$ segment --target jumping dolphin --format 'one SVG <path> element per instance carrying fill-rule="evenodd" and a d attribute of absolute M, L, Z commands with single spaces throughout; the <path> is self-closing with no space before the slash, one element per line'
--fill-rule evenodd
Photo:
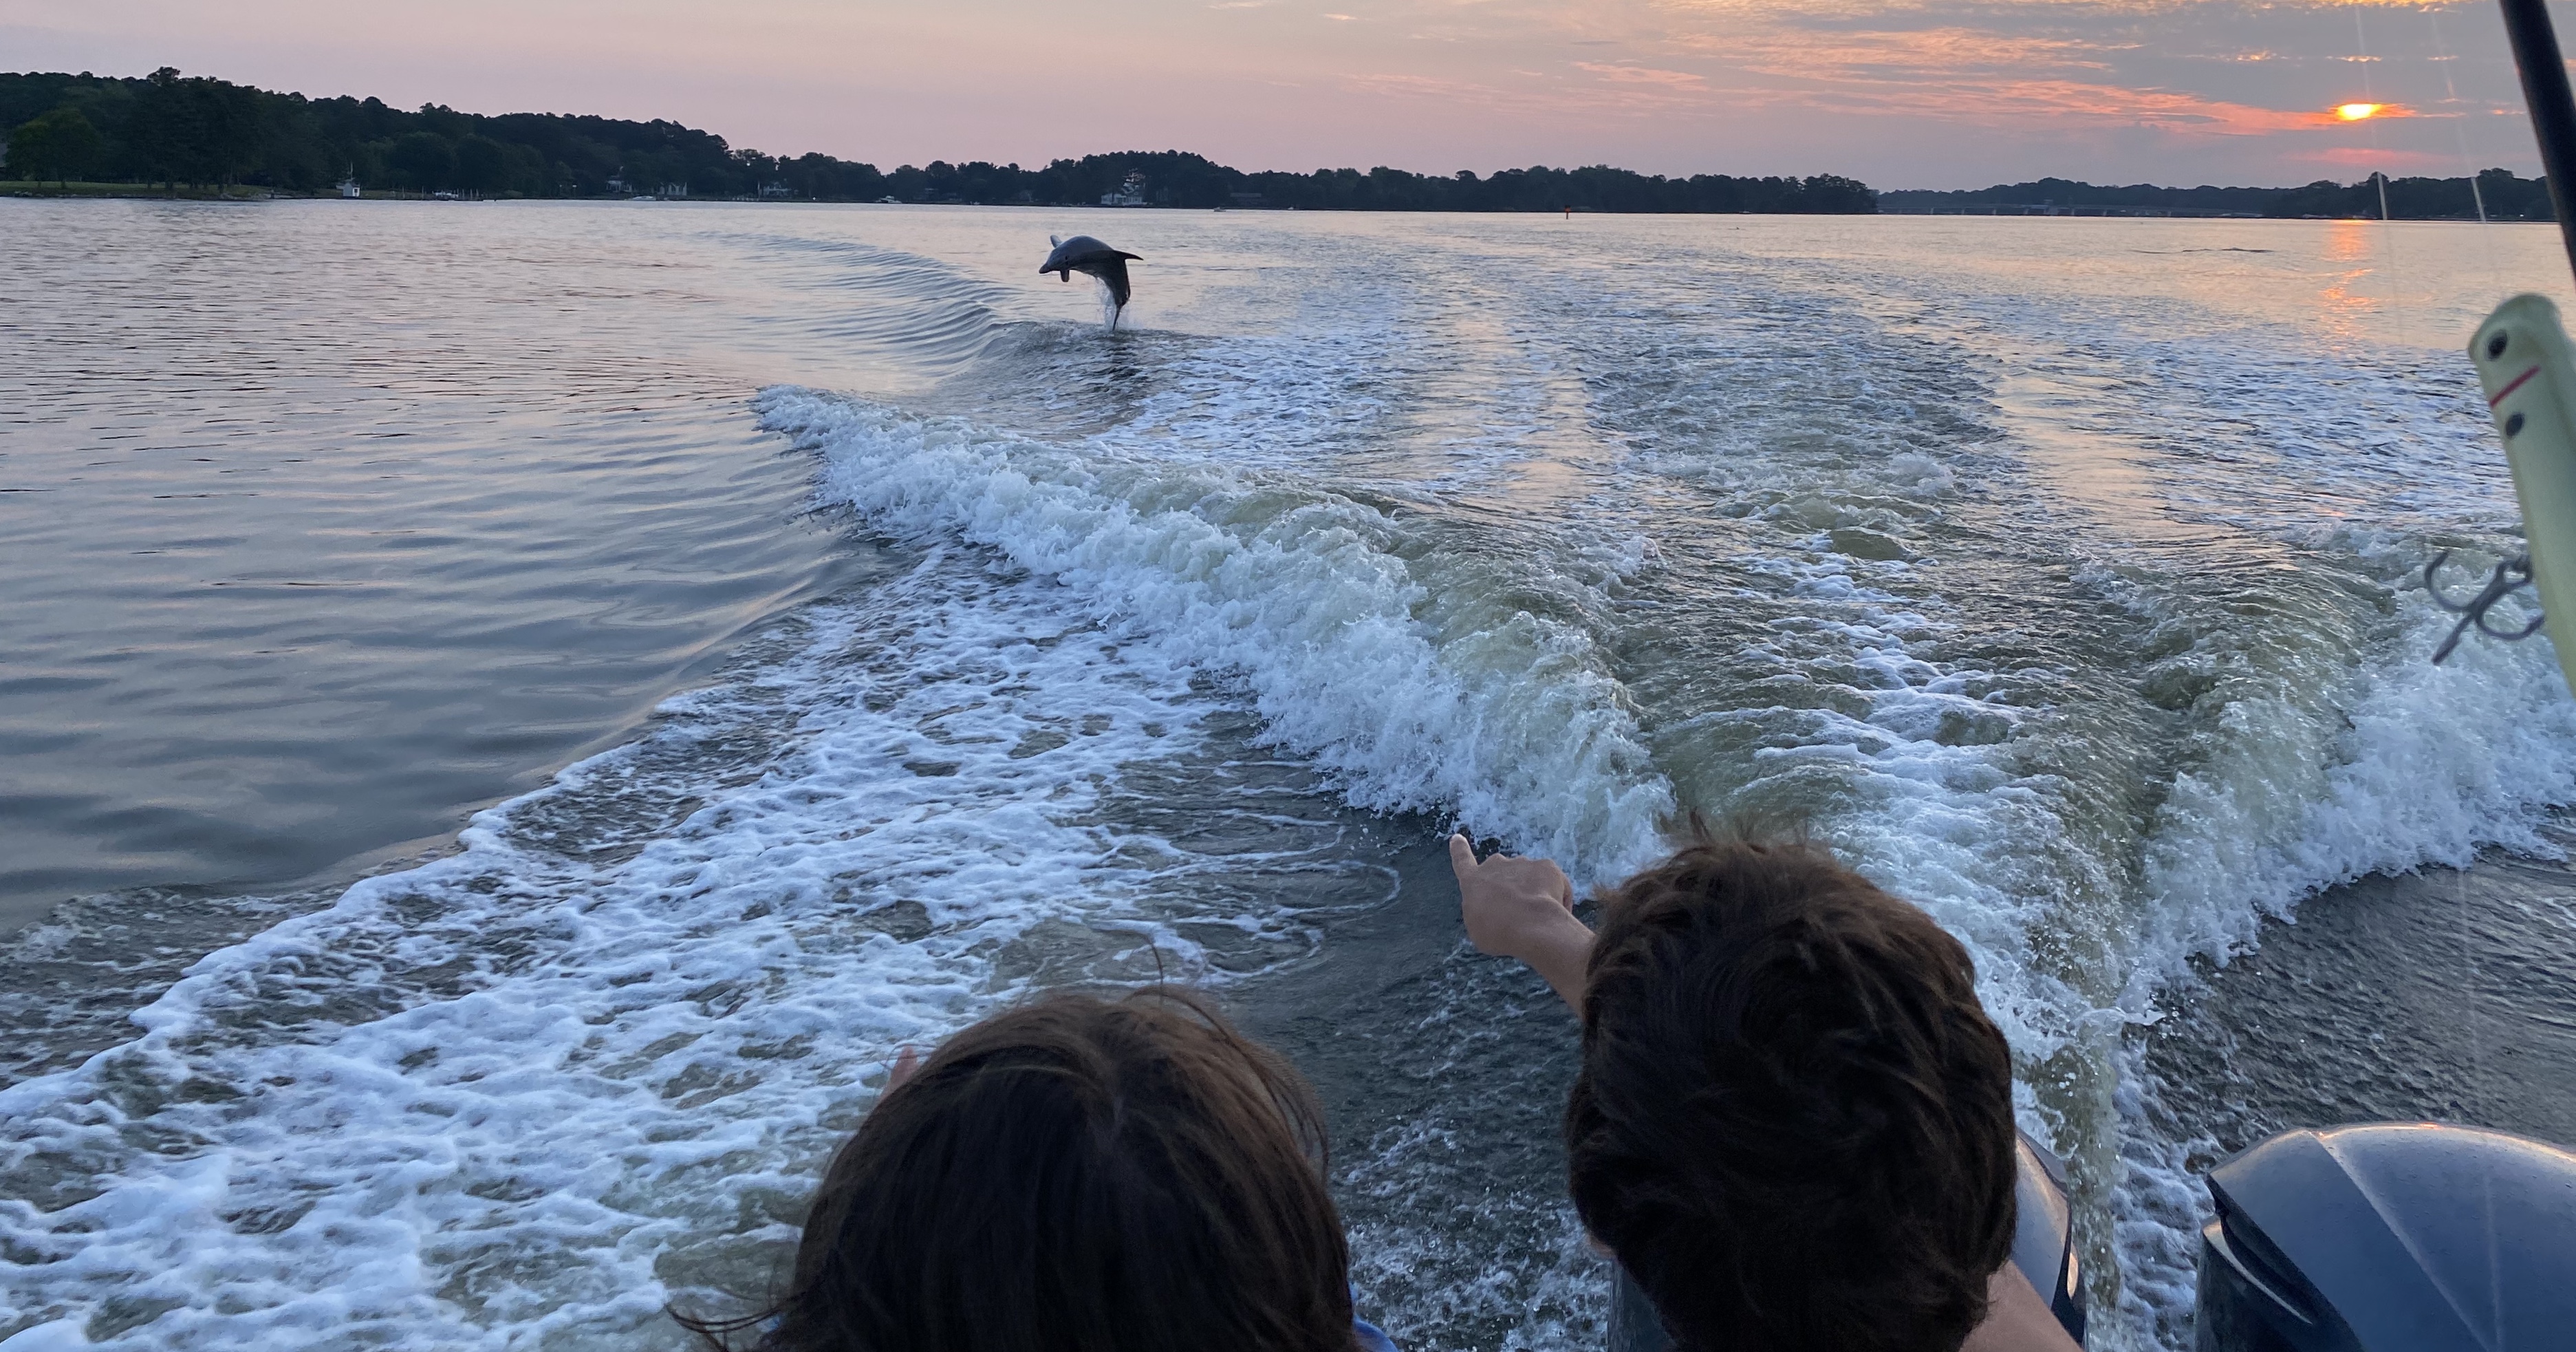
<path fill-rule="evenodd" d="M 1039 270 L 1042 275 L 1053 271 L 1061 281 L 1069 281 L 1070 272 L 1079 271 L 1099 279 L 1107 286 L 1114 302 L 1111 326 L 1130 298 L 1131 291 L 1126 262 L 1142 256 L 1117 250 L 1090 236 L 1079 235 L 1069 239 L 1049 236 L 1053 249 Z"/>

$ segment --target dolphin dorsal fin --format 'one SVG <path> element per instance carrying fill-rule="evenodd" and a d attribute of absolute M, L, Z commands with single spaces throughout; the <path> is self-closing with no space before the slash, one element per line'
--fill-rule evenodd
<path fill-rule="evenodd" d="M 1061 246 L 1063 240 L 1059 235 L 1050 234 L 1049 238 L 1051 247 Z"/>

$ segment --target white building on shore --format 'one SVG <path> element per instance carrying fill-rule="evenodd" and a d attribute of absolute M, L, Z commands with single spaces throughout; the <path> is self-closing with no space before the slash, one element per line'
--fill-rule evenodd
<path fill-rule="evenodd" d="M 1100 205 L 1110 207 L 1143 207 L 1148 205 L 1145 195 L 1146 180 L 1140 171 L 1131 171 L 1125 178 L 1121 188 L 1101 197 Z"/>

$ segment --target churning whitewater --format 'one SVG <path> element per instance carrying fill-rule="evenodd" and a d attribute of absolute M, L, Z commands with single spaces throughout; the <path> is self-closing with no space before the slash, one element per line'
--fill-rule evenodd
<path fill-rule="evenodd" d="M 1024 212 L 720 212 L 634 224 L 670 255 L 771 279 L 719 346 L 742 385 L 726 416 L 794 453 L 855 561 L 830 595 L 789 606 L 625 742 L 474 818 L 451 854 L 314 899 L 205 898 L 269 927 L 167 970 L 86 954 L 142 900 L 90 899 L 14 940 L 9 963 L 118 998 L 7 1007 L 35 1063 L 0 1095 L 0 1329 L 7 1348 L 678 1347 L 668 1308 L 732 1313 L 772 1280 L 825 1155 L 870 1103 L 893 1057 L 1048 984 L 1176 978 L 1213 986 L 1323 1084 L 1364 1305 L 1408 1349 L 1573 1347 L 1598 1340 L 1604 1277 L 1563 1203 L 1549 1109 L 1572 1072 L 1571 1036 L 1534 980 L 1464 950 L 1435 846 L 1453 823 L 1600 885 L 1652 856 L 1677 812 L 1802 825 L 1966 941 L 2017 1061 L 2022 1122 L 2069 1159 L 2099 1349 L 2172 1347 L 2186 1333 L 2206 1131 L 2165 1111 L 2146 1050 L 2205 973 L 2323 888 L 2505 849 L 2548 855 L 2552 811 L 2576 798 L 2576 713 L 2543 640 L 2423 660 L 2447 625 L 2419 578 L 2438 548 L 2477 568 L 2516 548 L 2511 491 L 2439 309 L 2319 301 L 2316 278 L 2368 273 L 2344 226 L 2299 223 L 1380 219 L 1136 214 L 1124 221 L 1158 277 L 1109 334 L 1078 294 L 1019 276 L 1044 222 Z"/>

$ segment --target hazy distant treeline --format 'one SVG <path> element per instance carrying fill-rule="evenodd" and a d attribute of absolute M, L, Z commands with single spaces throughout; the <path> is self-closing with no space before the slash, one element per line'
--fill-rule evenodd
<path fill-rule="evenodd" d="M 722 138 L 673 123 L 544 114 L 472 115 L 434 105 L 403 112 L 372 98 L 306 99 L 163 69 L 140 79 L 58 74 L 0 74 L 0 128 L 7 128 L 7 178 L 201 185 L 247 184 L 298 192 L 322 192 L 349 173 L 372 188 L 532 196 L 609 194 L 611 180 L 621 178 L 646 193 L 682 181 L 715 196 L 749 193 L 780 169 L 772 157 L 730 149 Z M 827 161 L 833 169 L 874 170 Z"/>
<path fill-rule="evenodd" d="M 1834 175 L 1759 178 L 1704 175 L 1671 179 L 1602 166 L 1566 170 L 1543 167 L 1438 176 L 1387 168 L 1245 173 L 1184 151 L 1110 153 L 1054 162 L 1038 171 L 980 163 L 901 168 L 886 177 L 891 194 L 908 201 L 1093 202 L 1122 187 L 1130 173 L 1141 175 L 1143 197 L 1154 204 L 1184 207 L 1253 206 L 1354 210 L 1549 211 L 1570 207 L 1584 211 L 1702 213 L 1869 213 L 1876 210 L 1874 192 L 1858 181 Z"/>
<path fill-rule="evenodd" d="M 351 173 L 368 188 L 536 197 L 581 197 L 685 190 L 690 196 L 1013 204 L 1086 204 L 1135 186 L 1146 203 L 1179 207 L 1252 206 L 1378 210 L 1867 213 L 1876 209 L 1868 186 L 1842 176 L 1739 178 L 1712 174 L 1670 179 L 1606 167 L 1425 175 L 1390 169 L 1244 173 L 1180 151 L 1094 155 L 1032 169 L 987 163 L 908 165 L 890 171 L 825 155 L 773 156 L 676 123 L 551 114 L 474 115 L 432 105 L 405 112 L 376 100 L 279 94 L 165 68 L 140 79 L 61 74 L 0 74 L 0 125 L 8 137 L 0 178 L 180 185 L 254 185 L 291 192 L 323 192 Z"/>
<path fill-rule="evenodd" d="M 1878 194 L 1882 209 L 1893 212 L 2035 206 L 2245 213 L 2278 218 L 2380 216 L 2380 175 L 2349 185 L 2326 180 L 2288 188 L 2224 187 L 2167 188 L 2150 185 L 2106 186 L 2055 178 L 1969 191 L 1898 190 Z M 2502 168 L 2488 168 L 2472 178 L 2387 178 L 2387 214 L 2400 219 L 2477 219 L 2480 197 L 2489 219 L 2554 220 L 2545 180 L 2521 178 Z"/>

